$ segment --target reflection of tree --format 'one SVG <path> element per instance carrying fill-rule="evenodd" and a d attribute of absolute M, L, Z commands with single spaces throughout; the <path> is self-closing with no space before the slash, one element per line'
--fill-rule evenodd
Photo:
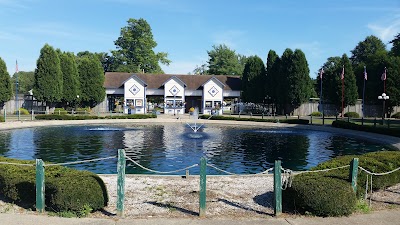
<path fill-rule="evenodd" d="M 330 145 L 326 148 L 334 152 L 332 157 L 333 157 L 345 155 L 357 154 L 363 154 L 368 152 L 380 150 L 380 146 L 376 146 L 372 143 L 368 143 L 367 141 L 359 140 L 342 136 L 332 135 L 330 138 Z"/>
<path fill-rule="evenodd" d="M 3 132 L 1 133 L 0 134 L 0 155 L 3 156 L 10 150 L 11 134 L 10 132 Z"/>

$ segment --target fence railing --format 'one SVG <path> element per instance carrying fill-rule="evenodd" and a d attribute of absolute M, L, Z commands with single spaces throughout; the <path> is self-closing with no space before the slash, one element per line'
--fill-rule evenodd
<path fill-rule="evenodd" d="M 36 166 L 36 210 L 40 213 L 44 212 L 45 208 L 45 167 L 76 164 L 118 158 L 117 169 L 117 199 L 116 203 L 117 213 L 118 216 L 123 216 L 124 214 L 126 163 L 127 159 L 135 165 L 147 171 L 159 174 L 170 174 L 196 167 L 200 167 L 200 173 L 199 177 L 200 181 L 199 204 L 199 216 L 203 218 L 206 214 L 207 167 L 209 167 L 224 173 L 231 175 L 240 175 L 219 168 L 212 164 L 208 164 L 205 158 L 201 158 L 199 164 L 195 164 L 173 171 L 157 171 L 143 166 L 131 158 L 127 156 L 124 149 L 118 149 L 118 156 L 115 156 L 71 162 L 49 164 L 45 164 L 41 159 L 36 159 L 36 164 L 24 164 L 5 162 L 0 162 L 2 164 L 21 166 Z M 282 168 L 280 160 L 275 160 L 274 166 L 262 172 L 250 175 L 256 176 L 265 175 L 273 175 L 269 173 L 273 171 L 274 193 L 274 200 L 273 204 L 275 216 L 279 216 L 282 212 L 282 191 L 291 186 L 292 181 L 294 174 L 326 172 L 339 169 L 343 169 L 349 167 L 349 180 L 355 193 L 357 189 L 357 177 L 359 169 L 370 177 L 369 180 L 367 176 L 366 193 L 365 199 L 366 198 L 370 187 L 370 196 L 372 195 L 372 177 L 386 175 L 400 170 L 400 167 L 388 172 L 380 173 L 376 173 L 369 171 L 362 167 L 358 166 L 358 158 L 354 158 L 349 165 L 333 168 L 320 170 L 295 172 L 288 169 Z M 369 181 L 370 186 L 367 185 Z"/>

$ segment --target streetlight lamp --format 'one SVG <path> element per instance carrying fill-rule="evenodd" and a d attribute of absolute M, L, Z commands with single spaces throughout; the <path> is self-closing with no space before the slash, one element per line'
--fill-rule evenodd
<path fill-rule="evenodd" d="M 381 94 L 383 95 L 378 96 L 379 101 L 380 100 L 383 100 L 383 107 L 382 116 L 382 120 L 384 120 L 385 116 L 385 101 L 389 99 L 389 96 L 384 93 Z"/>

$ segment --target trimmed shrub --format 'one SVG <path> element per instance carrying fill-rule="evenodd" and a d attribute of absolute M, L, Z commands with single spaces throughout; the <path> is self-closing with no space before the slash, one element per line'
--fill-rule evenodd
<path fill-rule="evenodd" d="M 89 207 L 93 210 L 99 210 L 108 205 L 108 197 L 106 187 L 103 181 L 94 173 L 87 171 L 80 171 L 60 166 L 45 167 L 45 202 L 47 210 L 57 212 L 68 211 L 76 213 L 78 215 Z M 35 167 L 8 165 L 1 164 L 0 167 L 0 194 L 16 202 L 22 203 L 34 208 L 35 204 Z M 34 165 L 35 161 L 19 160 L 11 159 L 0 157 L 0 161 L 3 161 L 24 164 L 30 164 Z"/>
<path fill-rule="evenodd" d="M 107 116 L 104 118 L 111 119 L 142 119 L 153 118 L 157 118 L 157 115 L 155 114 L 128 114 L 124 115 L 112 116 Z"/>
<path fill-rule="evenodd" d="M 294 178 L 291 186 L 283 192 L 283 200 L 286 206 L 290 208 L 294 208 L 302 212 L 309 212 L 318 216 L 346 216 L 351 214 L 355 210 L 356 202 L 356 196 L 348 181 L 336 178 L 328 177 L 315 173 L 305 174 L 296 175 Z"/>
<path fill-rule="evenodd" d="M 59 115 L 63 115 L 68 114 L 67 110 L 66 110 L 63 108 L 55 108 L 54 111 L 53 115 L 54 114 Z"/>
<path fill-rule="evenodd" d="M 321 117 L 322 115 L 322 113 L 317 111 L 318 112 L 313 112 L 309 115 L 312 116 Z"/>
<path fill-rule="evenodd" d="M 397 119 L 400 119 L 400 112 L 398 112 L 394 114 L 390 117 Z"/>
<path fill-rule="evenodd" d="M 357 118 L 361 117 L 360 116 L 357 112 L 346 112 L 344 115 L 344 117 Z"/>
<path fill-rule="evenodd" d="M 5 122 L 5 120 L 3 116 L 0 116 L 0 122 Z"/>
<path fill-rule="evenodd" d="M 90 114 L 91 113 L 91 109 L 88 107 L 84 108 L 77 108 L 75 112 L 77 114 Z"/>
<path fill-rule="evenodd" d="M 23 108 L 19 108 L 19 111 L 20 115 L 29 115 L 30 114 L 28 110 Z M 17 115 L 17 112 L 13 113 Z"/>
<path fill-rule="evenodd" d="M 52 114 L 48 115 L 38 115 L 34 118 L 36 119 L 39 120 L 84 120 L 95 119 L 99 119 L 99 117 L 98 116 L 84 115 L 79 115 L 75 116 L 66 114 L 61 115 L 55 114 Z"/>
<path fill-rule="evenodd" d="M 198 118 L 202 119 L 219 120 L 225 120 L 244 121 L 263 122 L 268 122 L 277 123 L 282 122 L 280 123 L 299 124 L 309 124 L 309 120 L 307 119 L 284 119 L 278 120 L 280 119 L 271 119 L 251 118 L 243 118 L 228 116 L 212 116 L 212 117 L 209 115 L 202 115 Z"/>
<path fill-rule="evenodd" d="M 350 122 L 343 121 L 339 120 L 332 122 L 332 126 L 335 127 L 339 128 L 356 130 L 369 132 L 376 133 L 393 136 L 400 137 L 400 129 L 398 128 L 388 128 L 382 127 L 364 126 L 360 125 Z"/>

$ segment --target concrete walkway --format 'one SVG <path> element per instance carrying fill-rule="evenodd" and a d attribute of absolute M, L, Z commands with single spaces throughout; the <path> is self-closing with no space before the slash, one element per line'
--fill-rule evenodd
<path fill-rule="evenodd" d="M 11 225 L 34 225 L 38 224 L 43 225 L 50 225 L 54 224 L 61 225 L 243 225 L 247 224 L 256 225 L 336 225 L 367 225 L 371 224 L 376 225 L 400 225 L 400 210 L 385 210 L 366 214 L 362 214 L 345 217 L 331 217 L 327 218 L 315 217 L 303 217 L 277 218 L 255 219 L 234 219 L 214 218 L 210 219 L 206 218 L 202 219 L 198 218 L 193 219 L 183 218 L 160 218 L 138 219 L 103 219 L 81 218 L 65 218 L 26 214 L 18 214 L 0 213 L 0 224 Z"/>

